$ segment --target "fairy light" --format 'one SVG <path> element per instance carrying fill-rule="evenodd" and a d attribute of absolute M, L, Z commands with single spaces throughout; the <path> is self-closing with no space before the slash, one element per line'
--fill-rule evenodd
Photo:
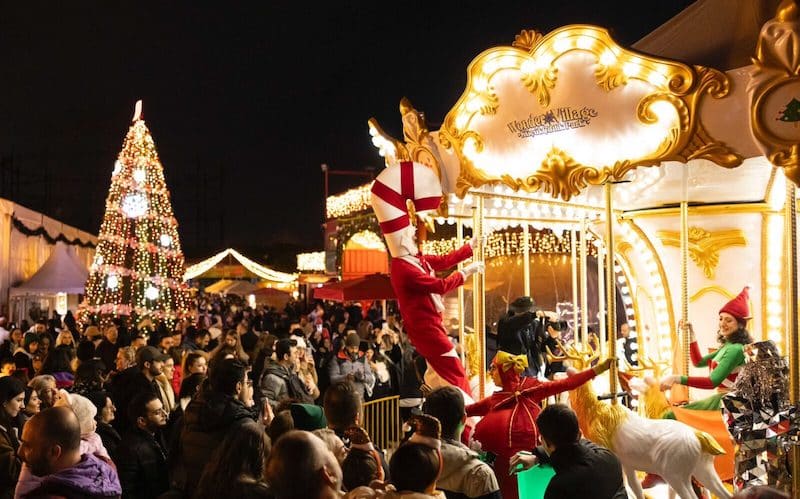
<path fill-rule="evenodd" d="M 330 219 L 346 216 L 355 213 L 371 209 L 371 182 L 353 189 L 351 189 L 339 195 L 331 196 L 327 198 L 326 205 L 327 217 Z"/>
<path fill-rule="evenodd" d="M 492 234 L 486 242 L 482 251 L 486 260 L 498 257 L 520 255 L 524 253 L 524 234 L 520 231 L 499 231 Z M 549 229 L 539 230 L 531 230 L 528 241 L 530 254 L 568 254 L 570 250 L 570 236 L 568 231 L 563 231 L 560 237 Z M 434 255 L 444 255 L 456 249 L 458 244 L 456 238 L 449 239 L 429 240 L 422 243 L 423 254 Z M 594 244 L 590 244 L 589 254 L 596 257 L 596 248 Z M 465 241 L 470 239 L 465 237 Z"/>
<path fill-rule="evenodd" d="M 177 221 L 174 216 L 162 166 L 151 135 L 144 121 L 138 119 L 130 126 L 115 164 L 104 216 L 98 236 L 98 244 L 86 288 L 86 298 L 80 309 L 81 314 L 97 317 L 104 323 L 117 316 L 132 316 L 137 320 L 146 317 L 173 323 L 188 313 L 188 289 L 182 280 L 184 269 L 184 256 L 181 249 Z"/>
<path fill-rule="evenodd" d="M 319 251 L 317 252 L 301 253 L 297 255 L 297 270 L 303 272 L 318 272 L 326 270 L 325 261 L 325 251 Z"/>
<path fill-rule="evenodd" d="M 297 280 L 297 274 L 291 274 L 277 271 L 261 265 L 247 258 L 234 249 L 229 248 L 209 258 L 187 268 L 183 276 L 183 280 L 187 281 L 195 278 L 210 270 L 226 257 L 230 255 L 233 257 L 249 271 L 261 278 L 270 281 L 278 283 L 291 283 Z"/>

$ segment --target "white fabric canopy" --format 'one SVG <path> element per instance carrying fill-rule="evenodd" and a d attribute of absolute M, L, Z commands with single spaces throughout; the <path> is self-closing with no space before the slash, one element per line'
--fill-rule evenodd
<path fill-rule="evenodd" d="M 88 276 L 88 269 L 79 260 L 75 252 L 64 243 L 58 242 L 50 256 L 41 268 L 29 279 L 20 285 L 11 289 L 11 296 L 27 294 L 55 294 L 61 292 L 69 294 L 83 294 Z"/>

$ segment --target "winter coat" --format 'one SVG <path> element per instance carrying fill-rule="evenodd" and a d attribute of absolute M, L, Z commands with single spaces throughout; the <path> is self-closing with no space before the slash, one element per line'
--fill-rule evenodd
<path fill-rule="evenodd" d="M 73 499 L 106 498 L 121 498 L 122 491 L 116 471 L 112 465 L 91 454 L 84 454 L 76 465 L 53 474 L 42 477 L 36 476 L 30 473 L 24 473 L 16 487 L 15 498 L 20 499 L 29 499 L 48 498 L 54 496 L 61 496 Z"/>
<path fill-rule="evenodd" d="M 118 454 L 116 462 L 120 479 L 124 493 L 125 499 L 152 498 L 157 497 L 168 490 L 169 483 L 165 444 L 159 432 L 152 434 L 139 428 L 136 428 L 124 435 Z"/>
<path fill-rule="evenodd" d="M 276 362 L 271 362 L 266 365 L 259 384 L 259 401 L 268 400 L 270 405 L 274 410 L 281 401 L 290 398 L 296 400 L 300 403 L 313 404 L 314 400 L 312 396 L 308 391 L 305 384 L 293 370 Z"/>
<path fill-rule="evenodd" d="M 244 406 L 241 401 L 229 395 L 210 390 L 206 390 L 197 394 L 187 406 L 180 426 L 175 457 L 170 455 L 173 486 L 191 496 L 209 457 L 217 448 L 228 433 L 245 424 L 256 424 L 257 414 L 255 410 Z"/>
<path fill-rule="evenodd" d="M 103 445 L 115 463 L 117 459 L 116 456 L 117 450 L 122 440 L 120 434 L 109 424 L 98 421 L 96 430 L 95 431 L 101 438 Z"/>
<path fill-rule="evenodd" d="M 113 423 L 114 426 L 121 434 L 134 427 L 128 419 L 127 412 L 128 405 L 135 396 L 141 393 L 151 393 L 156 396 L 161 400 L 161 394 L 155 382 L 150 382 L 136 365 L 121 372 L 114 377 L 111 383 L 110 390 L 110 396 L 116 408 L 116 418 Z"/>
<path fill-rule="evenodd" d="M 364 352 L 359 352 L 355 360 L 353 360 L 347 356 L 344 350 L 340 350 L 336 357 L 330 360 L 328 372 L 330 384 L 334 384 L 346 380 L 352 375 L 352 382 L 364 399 L 368 398 L 372 393 L 375 383 L 375 377 L 373 372 L 366 360 Z"/>
<path fill-rule="evenodd" d="M 526 355 L 528 359 L 528 368 L 523 372 L 523 376 L 537 376 L 540 372 L 540 368 L 544 361 L 543 357 L 545 336 L 543 323 L 535 317 L 533 313 L 529 312 L 516 314 L 510 311 L 498 320 L 497 329 L 497 337 L 498 349 L 515 355 Z"/>
<path fill-rule="evenodd" d="M 459 442 L 452 440 L 442 440 L 441 454 L 442 458 L 442 469 L 436 486 L 449 496 L 452 492 L 454 497 L 475 498 L 500 498 L 499 485 L 493 469 L 487 464 L 481 461 L 476 453 Z"/>
<path fill-rule="evenodd" d="M 545 492 L 544 499 L 582 499 L 590 497 L 597 499 L 624 499 L 628 497 L 624 486 L 621 465 L 616 456 L 610 450 L 583 439 L 577 443 L 557 448 L 548 458 L 541 448 L 536 448 L 536 453 L 542 462 L 550 462 L 555 472 Z"/>
<path fill-rule="evenodd" d="M 0 420 L 0 499 L 5 499 L 13 497 L 13 489 L 20 473 L 21 463 L 17 456 L 17 450 L 19 446 L 19 442 L 16 435 L 16 428 L 13 429 L 5 417 Z"/>

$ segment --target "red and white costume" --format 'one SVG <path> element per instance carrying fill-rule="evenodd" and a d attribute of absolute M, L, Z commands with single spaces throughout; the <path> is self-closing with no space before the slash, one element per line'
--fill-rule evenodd
<path fill-rule="evenodd" d="M 401 162 L 387 167 L 376 179 L 372 188 L 372 205 L 384 234 L 389 251 L 393 257 L 391 267 L 391 281 L 403 316 L 404 328 L 413 346 L 427 360 L 429 371 L 426 375 L 426 383 L 433 388 L 443 384 L 450 384 L 462 389 L 466 395 L 470 395 L 469 383 L 464 369 L 442 323 L 443 301 L 441 296 L 464 283 L 464 273 L 455 272 L 444 278 L 437 277 L 434 272 L 444 270 L 472 257 L 472 247 L 467 245 L 445 256 L 424 256 L 419 253 L 415 237 L 416 229 L 411 223 L 411 217 L 422 217 L 437 210 L 442 198 L 441 184 L 435 172 L 427 166 L 411 162 Z"/>

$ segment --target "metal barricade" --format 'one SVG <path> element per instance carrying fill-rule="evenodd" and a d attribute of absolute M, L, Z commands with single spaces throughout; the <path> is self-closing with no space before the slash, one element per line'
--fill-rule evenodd
<path fill-rule="evenodd" d="M 398 446 L 402 435 L 402 424 L 400 416 L 399 400 L 399 396 L 391 396 L 363 403 L 363 408 L 360 419 L 361 425 L 368 433 L 375 446 L 384 450 L 392 450 Z"/>

